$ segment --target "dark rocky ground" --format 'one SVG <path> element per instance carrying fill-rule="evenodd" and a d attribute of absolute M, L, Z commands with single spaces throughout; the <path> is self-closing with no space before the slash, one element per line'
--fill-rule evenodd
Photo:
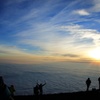
<path fill-rule="evenodd" d="M 28 100 L 88 100 L 86 99 L 91 100 L 100 100 L 100 91 L 98 90 L 93 90 L 91 91 L 87 91 L 89 92 L 83 91 L 69 93 L 65 93 L 51 94 L 47 94 L 40 96 L 37 97 L 33 95 L 20 95 L 14 96 L 14 99 L 17 100 L 25 100 L 23 99 Z"/>

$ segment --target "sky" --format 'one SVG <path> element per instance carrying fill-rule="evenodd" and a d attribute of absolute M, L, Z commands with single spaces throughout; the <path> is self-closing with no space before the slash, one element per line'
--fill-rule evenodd
<path fill-rule="evenodd" d="M 0 0 L 0 63 L 21 63 L 25 64 L 26 63 L 30 64 L 34 63 L 38 63 L 66 61 L 75 61 L 86 62 L 90 62 L 94 60 L 96 61 L 100 61 L 100 52 L 99 54 L 100 48 L 100 0 Z"/>

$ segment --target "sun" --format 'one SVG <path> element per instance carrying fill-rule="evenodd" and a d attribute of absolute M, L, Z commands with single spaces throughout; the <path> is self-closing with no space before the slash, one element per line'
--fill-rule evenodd
<path fill-rule="evenodd" d="M 96 60 L 100 60 L 100 48 L 96 48 L 92 50 L 89 52 L 89 55 L 90 57 L 95 59 Z"/>

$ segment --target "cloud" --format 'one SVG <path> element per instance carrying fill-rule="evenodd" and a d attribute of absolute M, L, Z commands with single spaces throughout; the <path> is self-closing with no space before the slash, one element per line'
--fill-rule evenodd
<path fill-rule="evenodd" d="M 36 47 L 40 48 L 39 53 L 47 55 L 53 55 L 57 53 L 58 54 L 74 54 L 78 53 L 80 55 L 84 55 L 85 52 L 86 51 L 91 47 L 95 46 L 99 46 L 100 44 L 99 40 L 100 36 L 98 31 L 93 29 L 87 29 L 80 25 L 76 24 L 69 25 L 65 26 L 62 26 L 58 25 L 52 26 L 52 23 L 44 23 L 42 24 L 37 26 L 37 30 L 33 32 L 32 29 L 30 32 L 26 31 L 25 34 L 23 31 L 22 37 L 20 37 L 18 42 L 20 44 L 29 45 L 33 47 L 35 46 Z M 19 36 L 21 36 L 21 35 L 19 32 Z M 82 52 L 80 52 L 81 50 Z M 84 53 L 82 53 L 83 51 Z M 30 34 L 27 34 L 28 33 Z M 28 38 L 29 37 L 31 38 Z"/>
<path fill-rule="evenodd" d="M 53 61 L 58 61 L 53 57 L 49 57 L 47 58 L 46 56 L 31 54 L 33 53 L 28 53 L 26 52 L 22 49 L 16 47 L 4 45 L 0 45 L 0 63 L 11 63 L 26 64 L 36 64 L 48 62 L 51 62 L 53 58 Z M 46 62 L 45 60 L 46 58 Z"/>
<path fill-rule="evenodd" d="M 100 0 L 93 0 L 92 2 L 93 6 L 88 10 L 91 10 L 91 12 L 100 12 Z"/>
<path fill-rule="evenodd" d="M 4 45 L 0 45 L 0 54 L 3 55 L 15 55 L 13 56 L 24 55 L 25 54 L 24 50 L 22 50 L 18 48 L 15 46 L 10 46 Z"/>
<path fill-rule="evenodd" d="M 69 58 L 75 58 L 75 55 L 74 54 L 62 55 L 57 56 L 51 55 L 53 56 L 48 55 L 50 56 L 42 55 L 37 55 L 29 53 L 26 52 L 18 48 L 10 46 L 6 46 L 5 44 L 5 46 L 3 45 L 1 46 L 0 44 L 0 63 L 6 63 L 21 64 L 37 64 L 46 63 L 50 62 L 48 63 L 52 62 L 65 61 L 66 59 L 64 56 L 68 57 L 67 56 L 69 57 L 67 58 L 71 57 Z M 71 60 L 71 59 L 67 59 L 69 60 Z M 2 51 L 1 49 L 2 47 Z"/>
<path fill-rule="evenodd" d="M 68 57 L 79 57 L 79 55 L 71 54 L 65 54 L 61 56 Z"/>
<path fill-rule="evenodd" d="M 90 15 L 91 14 L 84 9 L 80 9 L 82 10 L 77 10 L 73 12 L 76 14 L 78 14 L 84 16 Z"/>
<path fill-rule="evenodd" d="M 99 35 L 100 32 L 94 29 L 87 29 L 79 25 L 72 25 L 70 26 L 63 26 L 62 29 L 63 27 L 66 31 L 70 32 L 71 36 L 72 34 L 73 36 L 75 39 L 75 40 L 87 38 L 88 39 L 92 39 L 94 44 L 91 45 L 94 45 L 99 46 L 100 44 L 99 40 L 100 42 L 100 33 Z M 91 42 L 91 41 L 90 40 L 90 42 Z M 87 43 L 88 43 L 88 42 L 87 41 Z M 86 44 L 85 43 L 85 45 L 86 45 Z"/>

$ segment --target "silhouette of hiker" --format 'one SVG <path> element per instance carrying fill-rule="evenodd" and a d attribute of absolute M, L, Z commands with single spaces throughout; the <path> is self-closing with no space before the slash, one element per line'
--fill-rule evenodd
<path fill-rule="evenodd" d="M 34 95 L 37 95 L 38 97 L 39 93 L 39 85 L 38 82 L 34 88 Z"/>
<path fill-rule="evenodd" d="M 2 76 L 0 76 L 0 100 L 13 100 L 15 99 L 11 96 L 11 92 L 9 90 L 8 86 L 5 84 Z"/>
<path fill-rule="evenodd" d="M 40 95 L 44 94 L 43 93 L 43 86 L 46 85 L 46 81 L 44 84 L 40 83 L 39 86 Z"/>
<path fill-rule="evenodd" d="M 99 86 L 99 91 L 100 89 L 100 77 L 98 78 Z"/>
<path fill-rule="evenodd" d="M 89 77 L 86 81 L 87 89 L 88 92 L 89 90 L 89 88 L 91 84 L 91 81 Z"/>

